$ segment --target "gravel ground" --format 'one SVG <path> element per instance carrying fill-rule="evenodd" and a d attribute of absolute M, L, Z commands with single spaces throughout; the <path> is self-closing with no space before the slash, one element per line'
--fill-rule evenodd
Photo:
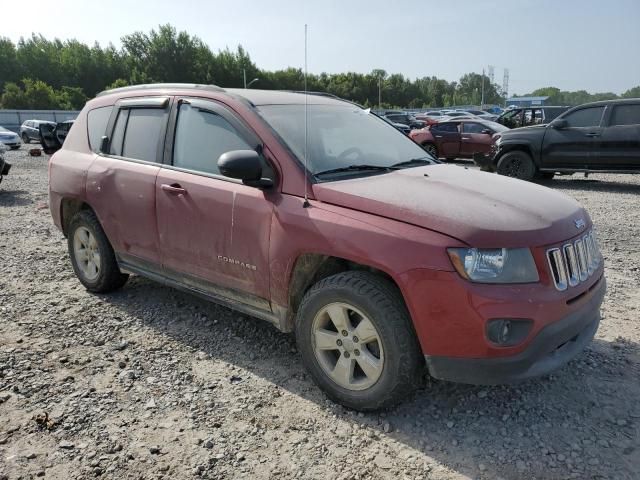
<path fill-rule="evenodd" d="M 609 287 L 603 310 L 604 319 L 595 341 L 583 355 L 556 374 L 517 386 L 477 387 L 432 381 L 412 399 L 386 413 L 361 415 L 329 402 L 304 373 L 292 336 L 278 333 L 271 325 L 134 276 L 120 292 L 108 295 L 89 295 L 75 279 L 67 256 L 65 240 L 51 222 L 47 204 L 47 158 L 27 157 L 25 147 L 6 156 L 15 166 L 0 188 L 0 479 L 55 478 L 157 478 L 450 479 L 472 478 L 493 479 L 640 479 L 640 249 L 640 177 L 617 175 L 561 178 L 548 184 L 578 199 L 589 210 L 599 230 Z"/>

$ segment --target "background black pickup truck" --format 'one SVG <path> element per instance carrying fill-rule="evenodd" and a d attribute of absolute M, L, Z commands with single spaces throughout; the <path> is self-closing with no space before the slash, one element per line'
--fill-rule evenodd
<path fill-rule="evenodd" d="M 640 98 L 632 99 L 597 102 L 574 107 L 558 117 L 549 124 L 519 128 L 503 132 L 493 138 L 493 156 L 484 167 L 502 174 L 531 181 L 535 176 L 550 178 L 556 173 L 595 172 L 640 173 Z"/>

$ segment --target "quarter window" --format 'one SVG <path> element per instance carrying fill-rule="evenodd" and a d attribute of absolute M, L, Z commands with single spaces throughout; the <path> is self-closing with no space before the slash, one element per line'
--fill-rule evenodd
<path fill-rule="evenodd" d="M 188 104 L 182 104 L 179 111 L 176 129 L 173 156 L 173 166 L 210 174 L 219 174 L 217 159 L 224 153 L 235 150 L 252 150 L 253 148 L 241 137 L 233 126 L 221 116 L 213 112 L 201 109 Z"/>
<path fill-rule="evenodd" d="M 578 128 L 585 127 L 595 127 L 600 125 L 600 121 L 605 107 L 590 107 L 574 111 L 563 118 L 568 122 L 568 127 Z"/>
<path fill-rule="evenodd" d="M 113 108 L 112 106 L 107 106 L 94 109 L 89 111 L 87 119 L 89 144 L 92 151 L 98 152 L 102 138 L 105 134 L 107 124 Z"/>
<path fill-rule="evenodd" d="M 614 106 L 610 124 L 612 126 L 636 125 L 640 124 L 640 104 L 633 104 L 629 105 L 620 105 Z"/>

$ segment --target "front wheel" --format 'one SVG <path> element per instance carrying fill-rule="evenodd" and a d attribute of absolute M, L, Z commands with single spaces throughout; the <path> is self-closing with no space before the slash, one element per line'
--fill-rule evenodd
<path fill-rule="evenodd" d="M 498 161 L 496 170 L 498 174 L 529 181 L 533 179 L 536 172 L 536 168 L 531 157 L 526 152 L 520 151 L 513 151 L 505 154 Z"/>
<path fill-rule="evenodd" d="M 22 137 L 22 139 L 23 143 L 28 144 L 30 143 L 30 139 L 28 135 L 25 133 L 23 133 L 21 137 Z"/>
<path fill-rule="evenodd" d="M 338 274 L 322 280 L 312 287 L 304 297 L 297 314 L 296 329 L 296 339 L 304 364 L 315 381 L 330 398 L 346 407 L 364 411 L 370 411 L 388 407 L 406 398 L 420 382 L 423 364 L 423 358 L 410 318 L 400 294 L 389 281 L 368 272 L 357 272 L 351 271 Z"/>
<path fill-rule="evenodd" d="M 98 293 L 108 292 L 123 287 L 129 276 L 120 272 L 113 250 L 95 214 L 90 210 L 81 210 L 71 220 L 68 231 L 68 249 L 75 274 L 88 291 Z"/>

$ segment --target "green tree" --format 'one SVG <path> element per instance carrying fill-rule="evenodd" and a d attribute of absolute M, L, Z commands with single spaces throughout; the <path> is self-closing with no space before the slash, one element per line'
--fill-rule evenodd
<path fill-rule="evenodd" d="M 0 103 L 2 106 L 2 108 L 9 109 L 16 109 L 25 108 L 27 103 L 24 94 L 24 92 L 16 83 L 10 82 L 5 83 L 3 92 Z"/>

